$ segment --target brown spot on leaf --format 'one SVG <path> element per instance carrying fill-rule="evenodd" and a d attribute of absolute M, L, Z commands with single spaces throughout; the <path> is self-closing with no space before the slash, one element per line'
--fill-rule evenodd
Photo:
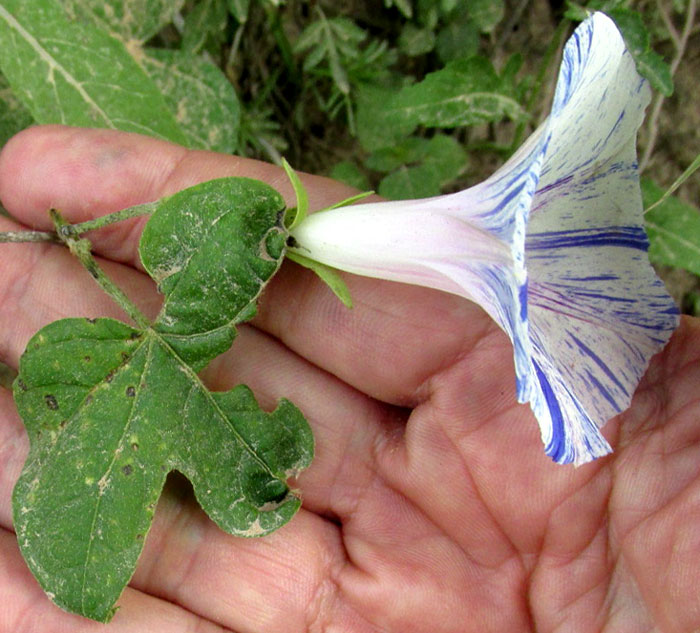
<path fill-rule="evenodd" d="M 135 397 L 136 393 L 135 388 L 134 386 L 128 386 L 126 390 L 126 393 L 127 397 Z"/>
<path fill-rule="evenodd" d="M 129 464 L 125 464 L 121 469 L 124 475 L 127 476 L 131 475 L 133 471 L 133 467 Z"/>
<path fill-rule="evenodd" d="M 54 395 L 48 394 L 43 397 L 47 406 L 50 410 L 57 410 L 59 407 L 58 403 Z"/>
<path fill-rule="evenodd" d="M 17 384 L 20 390 L 23 391 L 23 392 L 28 390 L 28 388 L 25 382 L 20 378 L 17 380 Z"/>

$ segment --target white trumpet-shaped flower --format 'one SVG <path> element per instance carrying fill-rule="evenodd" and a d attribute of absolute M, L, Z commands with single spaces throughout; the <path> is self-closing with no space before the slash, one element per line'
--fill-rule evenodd
<path fill-rule="evenodd" d="M 581 464 L 608 453 L 611 449 L 598 428 L 627 407 L 650 358 L 665 344 L 678 323 L 678 311 L 648 262 L 636 157 L 636 135 L 651 94 L 646 81 L 641 78 L 617 28 L 607 16 L 598 12 L 580 25 L 566 45 L 550 116 L 503 167 L 481 184 L 455 194 L 419 200 L 370 203 L 334 209 L 309 216 L 292 231 L 299 254 L 330 266 L 361 275 L 422 285 L 461 295 L 480 304 L 513 341 L 518 401 L 530 403 L 539 424 L 546 452 L 555 462 Z"/>

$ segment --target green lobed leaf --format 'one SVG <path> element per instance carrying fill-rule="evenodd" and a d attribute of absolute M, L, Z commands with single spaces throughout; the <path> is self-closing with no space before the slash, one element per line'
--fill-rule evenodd
<path fill-rule="evenodd" d="M 161 203 L 144 231 L 140 248 L 144 263 L 165 293 L 164 307 L 154 325 L 142 331 L 111 319 L 65 319 L 46 326 L 33 337 L 21 359 L 14 390 L 15 400 L 30 437 L 30 452 L 13 494 L 14 524 L 22 553 L 41 586 L 60 607 L 100 621 L 108 621 L 114 613 L 114 605 L 131 576 L 143 546 L 167 473 L 177 469 L 191 481 L 197 500 L 208 515 L 226 532 L 241 536 L 260 536 L 282 526 L 298 509 L 301 502 L 285 481 L 308 465 L 313 453 L 313 436 L 301 413 L 290 402 L 282 401 L 273 413 L 262 412 L 247 386 L 212 394 L 194 372 L 231 343 L 234 324 L 252 316 L 251 304 L 282 261 L 285 233 L 281 230 L 281 197 L 262 183 L 240 179 L 220 179 L 176 194 Z M 206 324 L 193 304 L 197 291 L 211 313 Z M 229 334 L 223 340 L 209 328 L 217 326 Z"/>
<path fill-rule="evenodd" d="M 649 255 L 651 261 L 658 264 L 681 268 L 700 275 L 700 210 L 686 203 L 674 196 L 670 196 L 645 214 L 645 227 L 650 240 Z M 649 179 L 645 179 L 641 182 L 645 209 L 662 198 L 664 190 Z"/>
<path fill-rule="evenodd" d="M 0 65 L 14 91 L 38 123 L 58 123 L 82 126 L 110 128 L 142 133 L 183 144 L 186 140 L 156 86 L 127 51 L 123 43 L 90 25 L 68 21 L 56 0 L 36 0 L 30 3 L 19 0 L 5 0 L 0 6 Z"/>
<path fill-rule="evenodd" d="M 184 0 L 62 0 L 62 6 L 71 19 L 80 19 L 92 23 L 99 28 L 112 34 L 127 42 L 134 40 L 138 42 L 144 42 L 156 34 L 165 26 L 171 22 L 174 16 L 184 6 Z"/>
<path fill-rule="evenodd" d="M 481 32 L 486 33 L 491 33 L 497 25 L 503 19 L 505 12 L 505 5 L 503 0 L 469 0 L 468 7 L 468 13 Z"/>
<path fill-rule="evenodd" d="M 274 189 L 260 182 L 244 178 L 223 178 L 206 182 L 182 191 L 162 201 L 143 231 L 140 246 L 140 256 L 144 266 L 166 297 L 153 327 L 186 361 L 197 366 L 227 349 L 235 335 L 235 324 L 254 316 L 257 298 L 264 284 L 278 270 L 284 250 L 286 235 L 283 225 L 284 200 Z"/>
<path fill-rule="evenodd" d="M 176 120 L 186 136 L 189 147 L 234 154 L 239 145 L 241 106 L 233 87 L 221 70 L 203 57 L 184 51 L 161 49 L 145 49 L 141 63 L 160 90 Z"/>

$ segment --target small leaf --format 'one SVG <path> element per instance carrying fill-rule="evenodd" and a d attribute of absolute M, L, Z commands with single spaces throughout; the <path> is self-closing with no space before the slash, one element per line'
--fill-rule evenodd
<path fill-rule="evenodd" d="M 429 140 L 421 137 L 412 136 L 408 137 L 389 147 L 382 148 L 374 152 L 366 159 L 365 163 L 368 168 L 376 171 L 389 172 L 408 164 L 417 162 L 423 158 L 428 150 Z"/>
<path fill-rule="evenodd" d="M 423 55 L 431 51 L 435 46 L 435 36 L 432 30 L 421 28 L 409 23 L 402 30 L 398 42 L 400 50 L 405 54 L 409 56 L 418 56 Z"/>
<path fill-rule="evenodd" d="M 69 22 L 55 0 L 37 0 L 31 3 L 20 0 L 5 0 L 0 6 L 0 65 L 14 91 L 38 123 L 57 123 L 81 126 L 111 128 L 148 134 L 182 144 L 185 138 L 157 88 L 127 51 L 123 43 L 90 25 Z"/>
<path fill-rule="evenodd" d="M 463 17 L 453 19 L 440 29 L 437 35 L 436 42 L 436 50 L 441 61 L 445 63 L 461 58 L 467 58 L 477 54 L 480 43 L 480 35 L 476 23 L 465 14 Z"/>
<path fill-rule="evenodd" d="M 653 263 L 681 268 L 700 275 L 700 211 L 674 196 L 670 196 L 645 214 L 646 229 L 650 240 L 649 257 Z M 648 178 L 641 181 L 645 207 L 649 207 L 660 200 L 665 191 Z"/>
<path fill-rule="evenodd" d="M 287 257 L 294 262 L 311 270 L 325 283 L 342 303 L 348 308 L 353 308 L 352 299 L 349 291 L 343 279 L 337 271 L 321 263 L 303 256 L 297 252 L 288 251 Z"/>
<path fill-rule="evenodd" d="M 469 15 L 482 33 L 491 33 L 498 24 L 503 18 L 505 12 L 505 8 L 503 0 L 469 0 L 468 7 L 468 11 Z"/>
<path fill-rule="evenodd" d="M 240 24 L 247 22 L 250 6 L 250 0 L 228 0 L 228 5 L 229 11 Z"/>
<path fill-rule="evenodd" d="M 413 16 L 413 9 L 411 0 L 384 0 L 384 4 L 385 8 L 390 8 L 395 6 L 402 14 L 405 17 L 409 19 Z"/>
<path fill-rule="evenodd" d="M 438 134 L 429 140 L 414 138 L 410 138 L 398 146 L 376 152 L 368 158 L 368 166 L 372 165 L 376 168 L 385 167 L 386 171 L 395 170 L 381 181 L 379 187 L 379 194 L 390 199 L 409 199 L 429 197 L 440 194 L 443 188 L 453 181 L 464 171 L 468 160 L 466 152 L 454 138 L 443 134 Z M 410 167 L 409 163 L 419 163 Z"/>
<path fill-rule="evenodd" d="M 204 58 L 187 52 L 163 49 L 145 49 L 141 63 L 160 90 L 165 100 L 187 138 L 189 147 L 233 154 L 238 148 L 241 116 L 241 106 L 232 85 L 220 69 Z"/>
<path fill-rule="evenodd" d="M 227 6 L 224 0 L 201 0 L 185 17 L 182 42 L 182 48 L 193 53 L 197 53 L 210 46 L 215 48 L 221 45 L 225 38 L 225 31 L 227 23 Z"/>
<path fill-rule="evenodd" d="M 356 164 L 350 161 L 341 161 L 334 166 L 329 175 L 333 179 L 337 180 L 357 189 L 366 190 L 370 187 L 367 177 Z"/>
<path fill-rule="evenodd" d="M 423 165 L 413 167 L 402 167 L 382 179 L 379 184 L 378 193 L 385 198 L 396 200 L 424 198 L 440 194 L 440 183 L 434 172 Z"/>

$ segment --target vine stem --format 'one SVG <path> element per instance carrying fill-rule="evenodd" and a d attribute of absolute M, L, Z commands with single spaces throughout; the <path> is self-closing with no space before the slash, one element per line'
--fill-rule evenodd
<path fill-rule="evenodd" d="M 0 232 L 0 243 L 40 242 L 61 243 L 60 239 L 54 232 L 28 231 L 10 231 L 6 232 Z"/>
<path fill-rule="evenodd" d="M 133 206 L 92 220 L 71 225 L 63 220 L 62 226 L 70 226 L 71 235 L 76 236 L 83 233 L 101 228 L 120 221 L 146 215 L 153 212 L 160 201 Z M 40 242 L 59 243 L 67 243 L 57 232 L 31 231 L 9 231 L 0 233 L 0 243 Z"/>
<path fill-rule="evenodd" d="M 80 231 L 75 229 L 81 225 L 71 225 L 62 217 L 59 211 L 52 209 L 49 213 L 56 229 L 56 235 L 69 249 L 76 257 L 100 286 L 128 315 L 139 327 L 145 329 L 150 326 L 150 322 L 131 301 L 127 296 L 104 272 L 99 266 L 92 253 L 92 244 L 88 239 L 79 237 Z"/>
<path fill-rule="evenodd" d="M 685 22 L 680 36 L 669 30 L 671 38 L 674 43 L 676 50 L 674 57 L 670 64 L 670 72 L 672 77 L 674 75 L 686 50 L 687 44 L 690 37 L 694 21 L 696 9 L 696 0 L 689 0 L 688 5 Z M 648 165 L 655 146 L 658 135 L 658 120 L 666 97 L 660 93 L 655 97 L 648 123 L 648 138 L 646 146 L 639 164 L 640 173 L 644 171 Z"/>

